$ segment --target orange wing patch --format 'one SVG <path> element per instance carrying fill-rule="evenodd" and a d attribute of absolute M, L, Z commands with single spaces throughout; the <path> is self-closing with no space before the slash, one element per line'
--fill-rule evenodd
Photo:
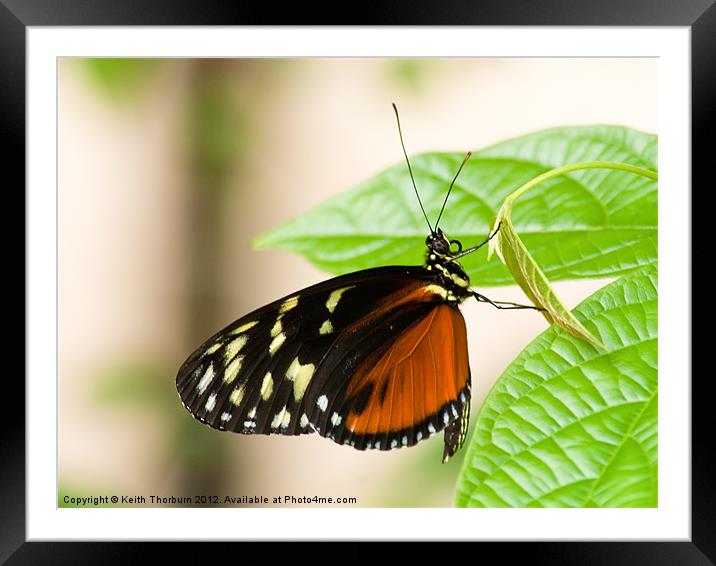
<path fill-rule="evenodd" d="M 455 402 L 469 380 L 468 352 L 464 319 L 458 310 L 444 303 L 436 303 L 435 308 L 426 316 L 400 334 L 388 348 L 379 355 L 369 358 L 356 372 L 346 392 L 346 399 L 354 399 L 346 418 L 345 427 L 354 435 L 387 438 L 402 431 L 411 430 L 417 425 L 434 422 L 426 435 L 442 429 L 457 415 L 439 415 L 440 410 L 447 411 L 447 405 Z M 406 436 L 401 443 L 411 445 L 421 439 L 422 434 L 416 438 Z M 455 411 L 454 403 L 450 408 Z"/>

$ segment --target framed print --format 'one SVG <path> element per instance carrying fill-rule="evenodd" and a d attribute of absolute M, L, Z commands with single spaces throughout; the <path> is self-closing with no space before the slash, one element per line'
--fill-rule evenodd
<path fill-rule="evenodd" d="M 57 554 L 58 541 L 367 541 L 376 540 L 523 541 L 512 553 L 539 542 L 545 562 L 571 562 L 570 553 L 592 553 L 596 562 L 667 560 L 693 564 L 713 556 L 710 464 L 702 443 L 710 421 L 698 380 L 691 380 L 691 150 L 691 136 L 711 124 L 698 105 L 707 106 L 714 9 L 706 5 L 671 14 L 582 14 L 579 21 L 510 19 L 502 7 L 479 17 L 447 11 L 428 22 L 417 13 L 400 22 L 386 10 L 384 26 L 265 26 L 183 8 L 175 14 L 102 15 L 96 5 L 81 14 L 70 2 L 61 15 L 29 6 L 4 9 L 7 131 L 18 139 L 8 156 L 27 186 L 26 394 L 8 428 L 6 500 L 13 516 L 4 554 L 19 563 Z M 405 26 L 401 23 L 442 23 L 456 26 Z M 19 154 L 26 131 L 26 161 Z"/>

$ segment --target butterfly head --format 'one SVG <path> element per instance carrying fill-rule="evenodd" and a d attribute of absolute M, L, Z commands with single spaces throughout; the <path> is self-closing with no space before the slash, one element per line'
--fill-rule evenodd
<path fill-rule="evenodd" d="M 439 227 L 437 231 L 433 231 L 426 239 L 425 242 L 428 248 L 428 255 L 432 254 L 439 258 L 450 257 L 462 250 L 462 243 L 458 240 L 449 240 Z M 456 245 L 457 249 L 450 249 Z"/>

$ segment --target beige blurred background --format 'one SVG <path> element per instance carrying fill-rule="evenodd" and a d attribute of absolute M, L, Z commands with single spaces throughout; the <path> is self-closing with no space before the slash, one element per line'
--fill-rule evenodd
<path fill-rule="evenodd" d="M 59 436 L 60 506 L 64 496 L 121 495 L 192 496 L 196 495 L 356 497 L 358 506 L 424 507 L 453 505 L 453 493 L 465 450 L 447 464 L 441 465 L 442 434 L 411 449 L 359 452 L 318 437 L 243 436 L 215 431 L 194 420 L 183 408 L 173 385 L 180 362 L 205 338 L 251 309 L 328 277 L 299 256 L 276 251 L 251 251 L 252 239 L 403 159 L 390 103 L 399 105 L 408 151 L 466 151 L 546 127 L 597 123 L 620 124 L 651 132 L 657 131 L 657 61 L 652 59 L 405 59 L 70 60 L 59 61 Z M 533 312 L 499 312 L 485 304 L 465 303 L 473 381 L 473 416 L 505 367 L 547 324 Z M 571 308 L 607 281 L 558 282 L 556 289 Z M 487 290 L 493 300 L 525 301 L 518 286 Z"/>

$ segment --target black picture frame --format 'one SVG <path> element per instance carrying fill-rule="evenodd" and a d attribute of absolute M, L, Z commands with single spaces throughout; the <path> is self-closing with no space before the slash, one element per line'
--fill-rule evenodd
<path fill-rule="evenodd" d="M 578 5 L 572 0 L 549 0 L 537 2 L 514 0 L 482 4 L 450 0 L 434 5 L 426 1 L 407 4 L 395 1 L 366 5 L 369 9 L 352 14 L 351 22 L 345 21 L 344 6 L 329 8 L 302 4 L 279 10 L 269 5 L 208 0 L 198 3 L 163 0 L 139 2 L 124 0 L 0 0 L 0 124 L 7 143 L 2 154 L 6 197 L 20 194 L 19 186 L 25 186 L 25 97 L 26 27 L 31 26 L 174 25 L 346 24 L 357 25 L 550 25 L 579 26 L 686 26 L 692 30 L 692 184 L 707 190 L 706 172 L 715 123 L 713 111 L 716 88 L 716 7 L 713 0 L 651 0 L 602 0 Z M 712 433 L 716 424 L 709 393 L 710 374 L 702 374 L 692 381 L 692 530 L 689 542 L 559 542 L 491 543 L 490 550 L 498 551 L 501 562 L 525 558 L 534 564 L 716 564 L 716 470 L 712 453 Z M 25 542 L 25 404 L 5 401 L 1 414 L 2 423 L 0 501 L 2 520 L 0 531 L 0 561 L 10 564 L 116 563 L 147 559 L 145 543 Z M 179 548 L 161 545 L 167 561 L 178 550 L 183 560 L 208 561 L 213 554 L 226 553 L 226 549 L 183 545 Z M 25 399 L 23 382 L 7 367 L 3 382 L 3 399 Z M 337 553 L 320 551 L 327 559 L 366 560 L 374 551 L 370 544 L 354 549 L 340 548 Z M 447 558 L 453 553 L 476 552 L 453 542 Z M 20 359 L 16 352 L 4 359 Z M 9 237 L 5 249 L 12 247 Z"/>

